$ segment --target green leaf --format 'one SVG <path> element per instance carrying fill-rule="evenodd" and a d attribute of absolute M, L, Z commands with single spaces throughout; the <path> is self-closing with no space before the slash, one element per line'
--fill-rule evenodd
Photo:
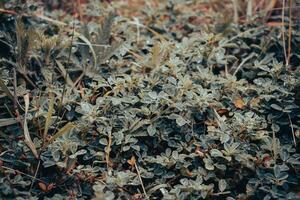
<path fill-rule="evenodd" d="M 8 126 L 14 124 L 18 123 L 18 120 L 14 118 L 3 118 L 5 119 L 0 119 L 0 127 Z"/>
<path fill-rule="evenodd" d="M 47 146 L 57 139 L 59 137 L 67 133 L 73 128 L 76 126 L 72 123 L 71 122 L 67 123 L 64 127 L 62 127 L 55 135 L 54 134 L 48 142 L 46 146 Z"/>
<path fill-rule="evenodd" d="M 176 123 L 180 126 L 182 126 L 190 122 L 184 119 L 184 118 L 180 116 L 180 118 L 179 116 L 176 120 Z"/>
<path fill-rule="evenodd" d="M 101 138 L 99 141 L 99 143 L 103 145 L 107 145 L 108 143 L 107 139 L 105 138 Z"/>
<path fill-rule="evenodd" d="M 226 191 L 225 190 L 227 186 L 227 184 L 226 180 L 222 179 L 220 181 L 219 179 L 218 185 L 220 192 Z"/>
<path fill-rule="evenodd" d="M 205 167 L 206 169 L 212 171 L 210 170 L 214 170 L 214 168 L 213 161 L 209 158 L 204 158 L 203 160 L 205 164 Z"/>
<path fill-rule="evenodd" d="M 221 133 L 220 139 L 221 143 L 225 143 L 229 141 L 230 140 L 230 136 L 228 134 L 224 133 L 222 135 Z"/>
<path fill-rule="evenodd" d="M 175 119 L 177 124 L 180 126 L 182 126 L 188 123 L 190 123 L 190 121 L 185 119 L 180 115 L 176 114 L 171 114 L 169 117 L 169 119 Z"/>
<path fill-rule="evenodd" d="M 212 149 L 210 152 L 211 156 L 214 157 L 223 157 L 223 153 L 217 149 Z"/>
<path fill-rule="evenodd" d="M 149 97 L 155 100 L 155 98 L 156 100 L 158 96 L 156 92 L 154 91 L 152 91 L 148 93 Z"/>
<path fill-rule="evenodd" d="M 276 109 L 274 110 L 282 111 L 283 110 L 279 105 L 275 104 L 271 104 L 271 106 L 270 104 L 271 108 Z"/>
<path fill-rule="evenodd" d="M 150 136 L 154 136 L 156 132 L 156 128 L 152 125 L 150 125 L 147 127 L 147 131 L 149 135 Z"/>

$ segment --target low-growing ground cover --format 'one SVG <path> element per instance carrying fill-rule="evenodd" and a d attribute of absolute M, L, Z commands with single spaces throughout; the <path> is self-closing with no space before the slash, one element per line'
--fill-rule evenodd
<path fill-rule="evenodd" d="M 300 90 L 299 74 L 300 52 L 299 48 L 300 32 L 296 10 L 298 2 L 290 1 L 283 5 L 275 1 L 252 2 L 253 6 L 244 2 L 174 1 L 78 1 L 63 4 L 58 1 L 32 2 L 7 1 L 0 4 L 0 55 L 1 59 L 0 100 L 0 199 L 193 199 L 299 199 L 300 137 Z M 247 12 L 243 14 L 244 6 Z"/>

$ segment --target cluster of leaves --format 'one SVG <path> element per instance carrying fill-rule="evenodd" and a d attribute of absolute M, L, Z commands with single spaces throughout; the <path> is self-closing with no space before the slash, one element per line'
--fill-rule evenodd
<path fill-rule="evenodd" d="M 250 24 L 241 26 L 226 24 L 221 31 L 213 25 L 200 27 L 190 22 L 192 17 L 201 17 L 201 13 L 186 12 L 177 8 L 193 6 L 184 1 L 157 4 L 157 9 L 144 8 L 145 16 L 131 20 L 122 16 L 116 16 L 113 10 L 118 8 L 118 4 L 97 3 L 101 6 L 101 24 L 94 22 L 95 12 L 89 23 L 83 24 L 67 15 L 64 23 L 53 19 L 60 13 L 51 12 L 48 17 L 27 13 L 22 18 L 13 14 L 6 14 L 0 17 L 7 19 L 2 25 L 3 31 L 0 35 L 0 45 L 9 51 L 1 52 L 0 141 L 0 197 L 6 199 L 25 198 L 63 199 L 67 198 L 90 199 L 252 199 L 299 199 L 300 163 L 299 140 L 300 124 L 299 77 L 297 73 L 300 54 L 297 44 L 300 40 L 300 27 L 293 26 L 291 66 L 285 64 L 281 36 L 282 27 L 269 27 Z M 81 11 L 87 15 L 92 4 L 86 4 Z"/>

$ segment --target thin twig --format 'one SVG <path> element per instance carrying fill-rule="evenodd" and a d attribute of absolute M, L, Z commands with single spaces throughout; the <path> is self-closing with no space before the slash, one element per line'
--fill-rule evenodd
<path fill-rule="evenodd" d="M 225 192 L 213 193 L 212 196 L 217 196 L 229 194 L 232 192 L 229 191 L 223 191 Z"/>
<path fill-rule="evenodd" d="M 14 99 L 13 103 L 14 101 L 14 107 L 16 113 L 18 108 L 17 105 L 17 79 L 16 70 L 17 69 L 13 68 L 13 89 L 14 95 Z"/>
<path fill-rule="evenodd" d="M 138 177 L 140 181 L 143 191 L 144 194 L 146 199 L 150 199 L 149 198 L 146 192 L 143 182 L 141 177 L 140 172 L 136 163 L 135 161 L 134 165 L 138 175 Z"/>
<path fill-rule="evenodd" d="M 62 95 L 59 107 L 59 112 L 58 116 L 59 116 L 62 110 L 63 100 L 64 100 L 64 96 L 66 89 L 67 81 L 68 69 L 67 67 L 69 66 L 71 57 L 73 43 L 75 31 L 75 22 L 73 22 L 73 28 L 71 38 L 71 42 L 70 49 L 67 62 L 66 73 L 64 77 L 64 83 L 63 88 Z"/>
<path fill-rule="evenodd" d="M 75 87 L 76 88 L 77 85 L 81 80 L 84 76 L 85 74 L 85 70 L 83 70 L 83 71 L 80 75 L 76 80 L 72 86 L 71 89 L 72 91 Z"/>
<path fill-rule="evenodd" d="M 26 73 L 25 71 L 24 73 L 22 69 L 22 71 L 18 70 L 19 71 L 22 76 L 23 74 L 24 79 L 26 79 L 26 80 L 32 87 L 37 88 L 37 85 L 30 79 Z"/>
<path fill-rule="evenodd" d="M 33 185 L 35 181 L 40 167 L 41 159 L 39 159 L 39 161 L 37 167 L 35 171 L 35 173 L 33 178 L 34 178 L 31 184 L 29 192 L 30 191 L 31 191 L 33 187 Z M 40 157 L 40 155 L 38 156 Z"/>
<path fill-rule="evenodd" d="M 228 63 L 226 58 L 225 69 L 225 77 L 228 78 Z"/>
<path fill-rule="evenodd" d="M 4 106 L 8 112 L 11 117 L 11 118 L 15 118 L 15 116 L 10 110 L 7 105 L 8 104 L 4 104 Z"/>
<path fill-rule="evenodd" d="M 134 22 L 136 22 L 136 27 L 137 33 L 136 40 L 137 46 L 139 44 L 140 38 L 140 30 L 139 23 L 140 25 L 138 18 L 135 18 L 134 16 Z"/>
<path fill-rule="evenodd" d="M 100 47 L 104 47 L 108 48 L 112 46 L 110 45 L 96 44 L 91 43 L 91 46 Z M 77 45 L 81 45 L 90 46 L 88 44 L 80 42 L 75 42 L 73 43 Z"/>
<path fill-rule="evenodd" d="M 14 96 L 14 109 L 17 121 L 19 122 L 21 127 L 23 128 L 23 124 L 21 119 L 20 118 L 20 114 L 18 108 L 17 92 L 17 77 L 16 70 L 17 69 L 13 68 L 13 80 Z"/>
<path fill-rule="evenodd" d="M 235 76 L 242 66 L 250 59 L 255 55 L 253 54 L 251 54 L 243 60 L 237 68 L 233 74 L 233 76 Z"/>
<path fill-rule="evenodd" d="M 295 147 L 297 146 L 296 139 L 295 138 L 295 134 L 292 122 L 290 115 L 288 113 L 288 116 L 290 124 L 292 134 L 293 140 Z"/>
<path fill-rule="evenodd" d="M 18 13 L 12 10 L 8 10 L 0 8 L 0 12 L 3 13 L 7 14 L 11 14 L 15 15 L 18 14 Z"/>
<path fill-rule="evenodd" d="M 2 165 L 1 167 L 0 165 L 0 170 L 2 168 L 8 170 L 15 171 L 13 172 L 18 173 L 26 176 L 34 180 L 37 180 L 46 184 L 48 184 L 46 182 L 40 179 L 36 178 L 35 177 L 25 173 L 18 170 L 13 169 L 8 167 L 6 167 Z"/>

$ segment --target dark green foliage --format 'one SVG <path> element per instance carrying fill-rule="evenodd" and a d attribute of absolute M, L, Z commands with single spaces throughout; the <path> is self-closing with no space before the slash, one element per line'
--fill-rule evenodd
<path fill-rule="evenodd" d="M 145 195 L 152 199 L 299 199 L 300 164 L 299 139 L 300 124 L 299 93 L 300 84 L 297 66 L 286 66 L 282 54 L 281 28 L 251 25 L 238 25 L 229 24 L 222 33 L 216 33 L 214 25 L 201 28 L 187 22 L 188 13 L 177 16 L 168 8 L 160 7 L 159 13 L 169 16 L 169 20 L 159 21 L 151 9 L 146 11 L 146 19 L 133 21 L 121 16 L 116 16 L 109 10 L 103 10 L 103 24 L 91 22 L 73 30 L 68 27 L 57 27 L 50 21 L 42 23 L 39 18 L 24 17 L 24 22 L 16 21 L 16 28 L 10 35 L 0 33 L 0 42 L 10 48 L 11 54 L 4 56 L 1 63 L 2 81 L 0 101 L 0 199 L 39 199 L 64 199 L 75 196 L 79 199 L 133 199 Z M 27 120 L 29 132 L 40 157 L 36 159 L 24 141 L 22 124 L 25 117 L 23 96 L 27 91 L 31 94 Z M 12 69 L 19 66 L 17 99 L 19 104 L 20 119 L 14 119 L 12 102 L 5 92 L 5 87 L 13 91 Z M 300 28 L 294 27 L 292 43 L 300 42 Z M 188 28 L 174 28 L 173 25 L 185 23 Z M 297 62 L 298 52 L 292 49 L 295 54 L 291 62 Z M 66 23 L 73 24 L 73 18 L 66 16 Z M 38 87 L 29 86 L 29 79 Z M 47 34 L 50 30 L 58 30 L 53 34 Z M 147 25 L 147 16 L 152 19 Z M 145 186 L 146 195 L 142 191 Z M 48 121 L 50 126 L 45 128 Z"/>

